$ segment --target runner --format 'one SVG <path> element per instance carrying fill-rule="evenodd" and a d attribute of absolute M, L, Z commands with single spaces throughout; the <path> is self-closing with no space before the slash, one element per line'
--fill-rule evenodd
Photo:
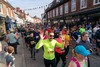
<path fill-rule="evenodd" d="M 66 63 L 66 59 L 65 50 L 62 50 L 58 47 L 56 47 L 55 58 L 56 56 L 56 67 L 57 67 L 58 62 L 59 63 L 61 57 L 62 63 L 61 67 L 65 67 Z M 58 43 L 59 42 L 62 46 L 62 41 L 63 43 L 62 38 L 64 39 L 64 38 L 60 32 L 58 36 L 60 36 L 56 39 Z"/>
<path fill-rule="evenodd" d="M 88 63 L 87 56 L 90 55 L 90 52 L 86 50 L 86 48 L 84 46 L 80 45 L 78 47 L 77 45 L 73 51 L 74 55 L 74 57 L 72 57 L 68 67 L 88 67 Z"/>
<path fill-rule="evenodd" d="M 49 66 L 53 67 L 56 67 L 55 56 L 55 47 L 58 46 L 63 49 L 64 49 L 64 42 L 62 42 L 62 45 L 55 40 L 54 39 L 54 33 L 50 33 L 49 36 L 49 38 L 44 40 L 41 39 L 36 45 L 35 48 L 38 49 L 40 49 L 43 45 L 44 51 L 44 61 L 45 67 L 51 67 Z"/>
<path fill-rule="evenodd" d="M 63 32 L 63 35 L 65 39 L 65 48 L 64 46 L 65 50 L 65 54 L 67 55 L 69 51 L 69 48 L 71 39 L 69 35 L 69 30 L 65 31 L 67 33 L 64 34 Z"/>
<path fill-rule="evenodd" d="M 88 40 L 89 37 L 87 32 L 84 32 L 83 34 L 82 32 L 81 39 L 78 44 L 79 45 L 83 45 L 87 50 L 92 52 L 90 48 L 91 44 Z M 88 57 L 88 67 L 90 67 L 90 61 Z"/>
<path fill-rule="evenodd" d="M 44 31 L 43 39 L 47 39 L 49 35 L 47 34 L 49 34 L 47 30 Z"/>
<path fill-rule="evenodd" d="M 95 34 L 96 40 L 97 53 L 95 54 L 98 56 L 100 56 L 100 29 L 98 30 L 97 30 Z"/>
<path fill-rule="evenodd" d="M 31 56 L 31 59 L 32 57 L 34 61 L 35 59 L 35 43 L 36 45 L 35 38 L 32 36 L 34 36 L 33 32 L 30 32 L 29 38 L 28 41 L 29 39 L 29 44 Z"/>

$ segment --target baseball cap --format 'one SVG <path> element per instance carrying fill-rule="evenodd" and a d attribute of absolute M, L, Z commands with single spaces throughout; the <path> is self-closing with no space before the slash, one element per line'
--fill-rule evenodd
<path fill-rule="evenodd" d="M 90 55 L 90 53 L 84 46 L 80 45 L 79 45 L 77 46 L 76 46 L 74 50 L 75 50 L 75 52 L 84 56 L 86 56 Z"/>

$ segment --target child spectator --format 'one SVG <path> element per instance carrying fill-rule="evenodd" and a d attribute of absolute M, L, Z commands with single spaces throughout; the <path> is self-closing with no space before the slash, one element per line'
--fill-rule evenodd
<path fill-rule="evenodd" d="M 14 53 L 14 48 L 12 46 L 8 46 L 7 53 L 8 51 L 8 53 L 5 58 L 6 60 L 6 66 L 9 67 L 15 67 L 14 60 L 15 60 L 14 56 L 12 56 L 13 51 Z"/>

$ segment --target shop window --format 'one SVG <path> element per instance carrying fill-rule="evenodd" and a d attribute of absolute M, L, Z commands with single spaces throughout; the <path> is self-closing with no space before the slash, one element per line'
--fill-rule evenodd
<path fill-rule="evenodd" d="M 56 8 L 56 16 L 58 16 L 58 8 Z"/>
<path fill-rule="evenodd" d="M 71 11 L 76 11 L 76 0 L 72 0 L 71 3 Z"/>
<path fill-rule="evenodd" d="M 0 4 L 0 13 L 2 13 L 2 4 Z"/>
<path fill-rule="evenodd" d="M 60 6 L 60 15 L 64 14 L 63 13 L 63 8 L 64 7 Z"/>
<path fill-rule="evenodd" d="M 94 0 L 93 5 L 95 5 L 100 4 L 100 0 Z"/>
<path fill-rule="evenodd" d="M 65 3 L 65 13 L 68 13 L 68 3 Z"/>
<path fill-rule="evenodd" d="M 87 7 L 87 0 L 80 0 L 80 9 L 83 9 Z"/>

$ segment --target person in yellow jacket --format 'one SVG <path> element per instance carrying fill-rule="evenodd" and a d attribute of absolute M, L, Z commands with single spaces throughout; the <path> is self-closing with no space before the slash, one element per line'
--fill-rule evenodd
<path fill-rule="evenodd" d="M 65 51 L 66 56 L 67 55 L 69 51 L 69 48 L 71 39 L 69 34 L 69 30 L 67 30 L 65 35 L 64 33 L 63 35 L 65 39 L 65 46 L 64 44 Z"/>
<path fill-rule="evenodd" d="M 45 67 L 50 67 L 51 66 L 52 67 L 56 67 L 55 54 L 55 47 L 60 47 L 62 51 L 64 48 L 64 41 L 63 39 L 62 45 L 55 40 L 54 37 L 54 33 L 50 33 L 48 39 L 42 40 L 42 39 L 36 44 L 35 49 L 40 49 L 43 45 L 44 51 L 44 56 L 43 54 Z"/>

